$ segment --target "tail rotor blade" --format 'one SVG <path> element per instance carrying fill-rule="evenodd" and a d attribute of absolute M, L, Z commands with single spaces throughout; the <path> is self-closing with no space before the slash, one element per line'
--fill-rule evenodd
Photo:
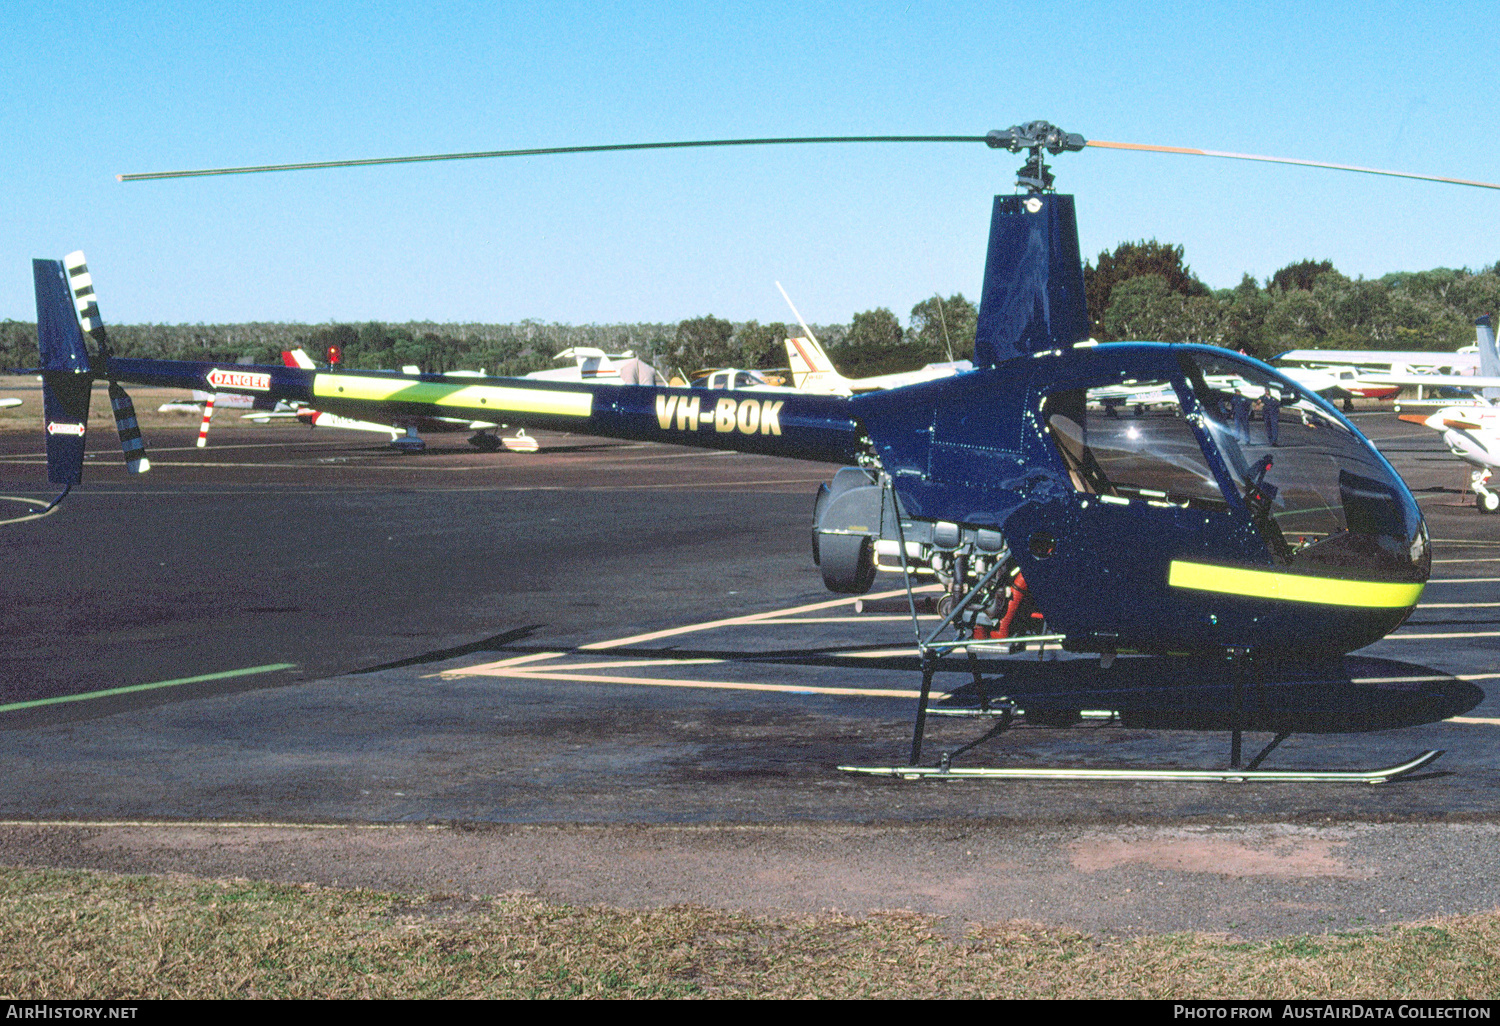
<path fill-rule="evenodd" d="M 128 473 L 136 474 L 148 471 L 150 466 L 132 402 L 125 390 L 116 382 L 111 381 L 109 385 L 109 396 Z"/>
<path fill-rule="evenodd" d="M 87 266 L 84 253 L 80 250 L 69 254 L 63 259 L 68 276 L 68 281 L 80 322 L 91 338 L 107 348 L 107 335 L 100 315 L 91 275 Z"/>
<path fill-rule="evenodd" d="M 100 314 L 93 282 L 82 251 L 76 251 L 63 258 L 69 286 L 80 323 L 99 347 L 104 371 L 108 373 L 110 350 L 106 330 Z M 123 388 L 111 379 L 109 386 L 109 396 L 128 473 L 145 473 L 150 467 L 133 404 Z"/>

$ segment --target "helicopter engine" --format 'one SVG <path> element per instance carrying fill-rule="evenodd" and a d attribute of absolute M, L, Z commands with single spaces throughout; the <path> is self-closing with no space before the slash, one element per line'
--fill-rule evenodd
<path fill-rule="evenodd" d="M 1001 531 L 951 523 L 908 519 L 898 522 L 890 490 L 875 471 L 860 467 L 840 468 L 831 482 L 820 486 L 815 503 L 811 550 L 829 591 L 845 594 L 865 594 L 872 588 L 878 570 L 901 573 L 904 544 L 906 571 L 914 578 L 942 584 L 944 594 L 937 600 L 936 609 L 944 615 L 998 564 L 1004 565 L 962 619 L 973 632 L 1005 637 L 1031 633 L 1041 628 L 1040 618 Z"/>

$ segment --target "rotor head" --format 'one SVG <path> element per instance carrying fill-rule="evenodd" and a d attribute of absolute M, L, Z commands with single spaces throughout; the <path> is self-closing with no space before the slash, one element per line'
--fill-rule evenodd
<path fill-rule="evenodd" d="M 1088 143 L 1082 135 L 1066 132 L 1046 121 L 1033 121 L 1004 130 L 993 130 L 986 135 L 985 141 L 990 148 L 1005 149 L 1013 153 L 1029 150 L 1029 158 L 1017 172 L 1017 187 L 1026 189 L 1029 194 L 1051 191 L 1055 179 L 1042 157 L 1043 150 L 1055 155 L 1065 151 L 1081 151 Z"/>

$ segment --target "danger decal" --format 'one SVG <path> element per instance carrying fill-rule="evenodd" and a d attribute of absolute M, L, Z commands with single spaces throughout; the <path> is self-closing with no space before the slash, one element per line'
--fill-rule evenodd
<path fill-rule="evenodd" d="M 215 368 L 206 375 L 207 384 L 216 389 L 238 389 L 260 391 L 269 391 L 271 387 L 271 377 L 270 373 L 224 370 Z"/>
<path fill-rule="evenodd" d="M 715 432 L 722 433 L 738 432 L 742 434 L 782 435 L 778 416 L 785 401 L 720 398 L 712 405 L 704 404 L 700 396 L 659 395 L 656 399 L 656 414 L 659 425 L 663 430 L 698 431 L 701 424 L 706 431 L 711 423 Z"/>

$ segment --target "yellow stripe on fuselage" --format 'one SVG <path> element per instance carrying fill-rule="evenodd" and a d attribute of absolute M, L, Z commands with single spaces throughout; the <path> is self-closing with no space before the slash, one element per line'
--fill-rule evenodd
<path fill-rule="evenodd" d="M 344 400 L 418 403 L 481 412 L 485 411 L 527 413 L 574 417 L 589 417 L 592 411 L 593 393 L 483 385 L 415 381 L 408 379 L 332 374 L 319 374 L 314 377 L 313 390 L 315 397 Z"/>
<path fill-rule="evenodd" d="M 1366 581 L 1292 574 L 1273 571 L 1221 566 L 1173 560 L 1170 565 L 1168 584 L 1172 587 L 1273 600 L 1366 608 L 1406 608 L 1416 604 L 1424 588 L 1423 583 L 1399 583 Z"/>

